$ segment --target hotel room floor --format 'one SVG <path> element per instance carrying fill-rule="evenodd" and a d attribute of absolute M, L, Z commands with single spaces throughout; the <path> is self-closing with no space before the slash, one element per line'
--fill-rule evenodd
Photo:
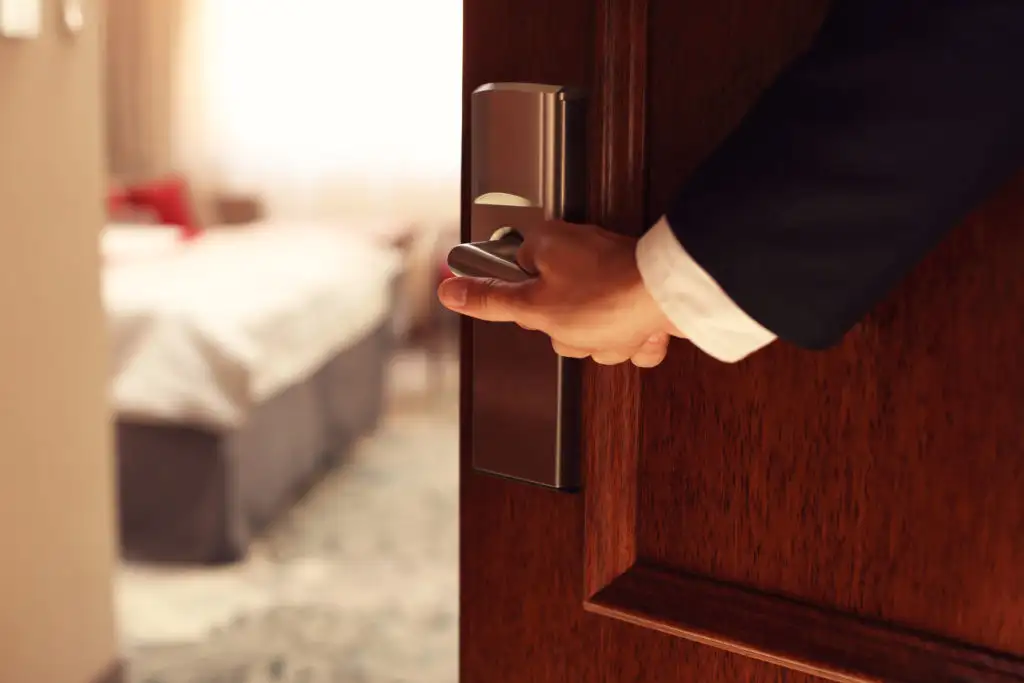
<path fill-rule="evenodd" d="M 343 466 L 328 474 L 256 544 L 246 562 L 226 568 L 173 568 L 125 565 L 118 576 L 117 595 L 123 647 L 134 683 L 254 683 L 261 681 L 320 683 L 455 683 L 457 679 L 458 549 L 457 364 L 453 357 L 445 361 L 443 389 L 425 386 L 431 376 L 421 353 L 404 353 L 395 360 L 392 375 L 392 401 L 379 431 L 359 445 Z"/>

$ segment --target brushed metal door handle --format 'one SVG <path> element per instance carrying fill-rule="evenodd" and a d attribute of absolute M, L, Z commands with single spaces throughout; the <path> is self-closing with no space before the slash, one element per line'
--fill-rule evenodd
<path fill-rule="evenodd" d="M 492 278 L 510 282 L 520 282 L 532 279 L 534 275 L 522 268 L 517 261 L 517 253 L 523 242 L 521 234 L 510 228 L 504 228 L 496 232 L 490 240 L 460 244 L 450 250 L 447 260 L 448 265 L 454 275 L 469 277 Z"/>
<path fill-rule="evenodd" d="M 580 221 L 585 215 L 585 190 L 586 104 L 580 91 L 559 85 L 520 83 L 489 83 L 474 90 L 471 101 L 467 242 L 451 249 L 447 262 L 454 274 L 520 283 L 539 277 L 519 264 L 523 235 L 550 220 Z M 471 456 L 475 471 L 565 491 L 577 491 L 581 483 L 579 448 L 580 363 L 575 359 L 558 357 L 546 335 L 509 323 L 470 320 L 467 325 Z"/>

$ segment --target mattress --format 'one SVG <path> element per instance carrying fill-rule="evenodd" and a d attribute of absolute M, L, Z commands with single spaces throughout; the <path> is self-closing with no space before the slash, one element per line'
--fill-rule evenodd
<path fill-rule="evenodd" d="M 390 248 L 350 232 L 311 226 L 260 226 L 207 231 L 198 239 L 183 243 L 160 226 L 109 226 L 100 240 L 104 263 L 103 296 L 111 336 L 113 401 L 119 418 L 145 422 L 181 424 L 227 429 L 239 426 L 255 405 L 312 375 L 329 360 L 373 331 L 390 313 L 393 281 L 400 268 L 400 255 Z"/>
<path fill-rule="evenodd" d="M 186 426 L 142 424 L 120 419 L 116 423 L 120 522 L 123 555 L 126 559 L 151 562 L 232 562 L 244 558 L 252 537 L 291 504 L 296 496 L 322 472 L 344 460 L 353 442 L 372 431 L 383 412 L 386 371 L 394 340 L 389 325 L 384 325 L 349 349 L 335 356 L 307 380 L 290 386 L 253 409 L 242 426 L 233 431 L 213 431 Z"/>

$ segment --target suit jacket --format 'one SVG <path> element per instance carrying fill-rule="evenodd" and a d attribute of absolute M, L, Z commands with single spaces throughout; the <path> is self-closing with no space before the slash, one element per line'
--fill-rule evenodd
<path fill-rule="evenodd" d="M 671 229 L 687 252 L 746 314 L 779 337 L 807 348 L 824 348 L 839 340 L 942 236 L 1024 164 L 1024 0 L 842 0 L 835 5 L 813 47 L 782 74 L 718 151 L 698 170 L 677 196 L 666 216 Z"/>

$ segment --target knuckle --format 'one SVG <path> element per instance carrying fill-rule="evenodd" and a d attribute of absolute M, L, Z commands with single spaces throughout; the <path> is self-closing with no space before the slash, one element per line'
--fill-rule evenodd
<path fill-rule="evenodd" d="M 555 253 L 557 249 L 556 240 L 549 234 L 541 234 L 537 236 L 532 252 L 532 257 L 537 270 L 543 273 L 550 270 L 557 260 Z"/>
<path fill-rule="evenodd" d="M 541 283 L 537 283 L 537 285 L 524 287 L 519 291 L 518 301 L 522 322 L 536 329 L 550 333 L 552 326 L 552 318 L 545 290 Z"/>

